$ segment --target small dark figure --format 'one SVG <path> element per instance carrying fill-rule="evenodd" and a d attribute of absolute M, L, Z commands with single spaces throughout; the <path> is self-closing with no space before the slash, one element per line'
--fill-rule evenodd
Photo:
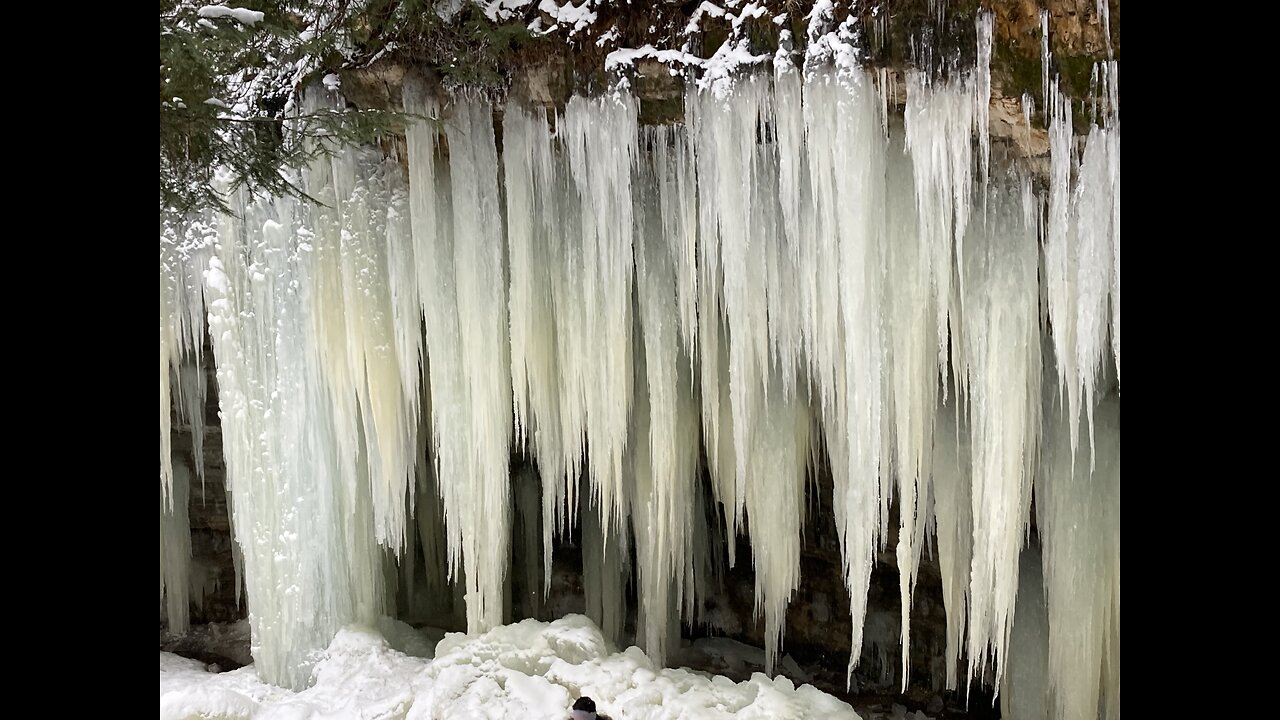
<path fill-rule="evenodd" d="M 589 696 L 583 696 L 576 701 L 573 706 L 570 720 L 611 720 L 608 716 L 597 714 L 595 702 Z"/>

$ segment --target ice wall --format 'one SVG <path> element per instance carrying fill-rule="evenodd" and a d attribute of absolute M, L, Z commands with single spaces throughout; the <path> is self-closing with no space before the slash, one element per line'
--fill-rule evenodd
<path fill-rule="evenodd" d="M 402 165 L 373 150 L 347 149 L 313 164 L 297 179 L 320 204 L 229 193 L 233 213 L 212 223 L 161 227 L 161 511 L 182 500 L 169 457 L 171 403 L 193 424 L 203 387 L 181 367 L 200 361 L 205 307 L 214 351 L 236 538 L 242 549 L 258 666 L 269 682 L 305 685 L 311 656 L 344 623 L 374 616 L 384 605 L 383 555 L 390 551 L 411 591 L 419 561 L 429 593 L 461 586 L 471 633 L 504 623 L 515 499 L 524 538 L 537 527 L 541 562 L 521 569 L 548 587 L 554 543 L 580 528 L 588 612 L 612 642 L 624 640 L 626 584 L 633 578 L 639 605 L 638 643 L 662 662 L 681 621 L 693 622 L 716 562 L 707 517 L 722 516 L 731 565 L 736 534 L 748 536 L 770 668 L 781 649 L 788 603 L 797 589 L 809 477 L 828 471 L 853 619 L 851 673 L 862 646 L 870 569 L 895 536 L 905 646 L 919 558 L 936 543 L 948 617 L 947 684 L 963 685 L 964 674 L 998 686 L 1023 639 L 1016 617 L 1029 592 L 1023 571 L 1034 494 L 1044 560 L 1049 686 L 1072 718 L 1119 702 L 1119 160 L 1118 63 L 1099 65 L 1097 122 L 1078 156 L 1064 99 L 1048 79 L 1052 175 L 1044 193 L 1005 161 L 983 132 L 991 79 L 984 65 L 948 77 L 910 75 L 902 122 L 887 115 L 886 78 L 851 63 L 837 31 L 799 68 L 781 55 L 772 74 L 728 75 L 687 93 L 687 126 L 639 127 L 636 100 L 622 87 L 553 111 L 407 85 L 408 125 Z M 509 476 L 513 452 L 532 460 L 538 475 Z M 1065 591 L 1084 572 L 1088 592 Z M 718 509 L 702 508 L 704 480 Z M 1087 643 L 1066 634 L 1089 627 Z"/>

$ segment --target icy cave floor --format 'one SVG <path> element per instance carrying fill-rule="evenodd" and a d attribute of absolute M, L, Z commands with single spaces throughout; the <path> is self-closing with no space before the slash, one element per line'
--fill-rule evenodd
<path fill-rule="evenodd" d="M 263 683 L 251 665 L 220 673 L 218 664 L 160 652 L 160 720 L 186 718 L 302 719 L 307 718 L 519 718 L 523 720 L 563 720 L 576 697 L 589 694 L 611 718 L 770 718 L 862 718 L 866 720 L 930 720 L 944 715 L 911 710 L 890 701 L 849 703 L 785 676 L 804 679 L 806 672 L 793 662 L 774 680 L 757 671 L 741 682 L 700 670 L 657 668 L 636 646 L 615 653 L 596 626 L 585 616 L 571 615 L 549 623 L 527 620 L 475 636 L 418 628 L 385 617 L 376 628 L 353 626 L 341 631 L 314 665 L 312 686 L 298 693 Z M 724 639 L 700 639 L 682 649 L 680 660 L 742 677 L 762 660 L 763 650 Z M 185 644 L 166 643 L 168 647 L 210 659 L 247 660 L 248 625 L 244 622 L 195 628 Z"/>

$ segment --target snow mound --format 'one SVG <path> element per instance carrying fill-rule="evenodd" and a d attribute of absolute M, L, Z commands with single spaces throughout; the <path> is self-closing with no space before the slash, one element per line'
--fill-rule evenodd
<path fill-rule="evenodd" d="M 340 632 L 314 665 L 312 687 L 297 693 L 262 683 L 251 665 L 228 673 L 213 674 L 201 663 L 162 652 L 160 659 L 160 719 L 215 718 L 294 720 L 349 717 L 414 720 L 467 717 L 563 720 L 576 696 L 589 695 L 613 718 L 751 718 L 796 719 L 816 717 L 858 719 L 851 706 L 809 685 L 796 686 L 784 677 L 771 679 L 759 672 L 743 683 L 681 669 L 659 669 L 636 647 L 614 653 L 599 629 L 586 616 L 572 615 L 550 623 L 527 620 L 477 635 L 449 633 L 436 645 L 433 660 L 403 654 L 376 629 L 352 625 Z M 400 646 L 419 651 L 427 636 L 395 621 L 384 620 L 378 624 Z"/>

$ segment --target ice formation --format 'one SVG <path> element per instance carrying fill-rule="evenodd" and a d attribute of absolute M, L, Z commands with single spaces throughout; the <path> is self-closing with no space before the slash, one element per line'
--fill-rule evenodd
<path fill-rule="evenodd" d="M 1119 647 L 1120 639 L 1120 400 L 1112 395 L 1096 408 L 1092 430 L 1092 453 L 1086 457 L 1086 447 L 1073 448 L 1063 413 L 1068 411 L 1049 392 L 1045 403 L 1045 444 L 1036 488 L 1038 525 L 1042 541 L 1048 614 L 1047 661 L 1052 718 L 1078 719 L 1101 717 L 1119 718 L 1120 695 Z"/>
<path fill-rule="evenodd" d="M 638 101 L 622 86 L 593 98 L 575 97 L 560 111 L 504 102 L 499 122 L 486 98 L 405 82 L 407 182 L 400 164 L 375 150 L 348 148 L 307 168 L 297 179 L 321 205 L 229 192 L 230 216 L 162 223 L 160 261 L 162 592 L 176 628 L 182 616 L 176 578 L 189 476 L 172 460 L 171 434 L 190 428 L 198 469 L 205 391 L 204 320 L 212 343 L 233 523 L 250 609 L 257 670 L 266 681 L 299 690 L 311 681 L 315 655 L 349 622 L 371 622 L 395 601 L 424 616 L 463 612 L 469 633 L 497 632 L 513 611 L 531 613 L 549 587 L 555 543 L 580 537 L 587 613 L 610 643 L 627 641 L 627 582 L 638 597 L 636 641 L 659 666 L 670 656 L 681 624 L 700 621 L 702 604 L 740 534 L 748 539 L 770 673 L 781 651 L 787 606 L 798 588 L 807 491 L 827 471 L 852 619 L 850 677 L 864 641 L 881 640 L 893 618 L 867 618 L 871 566 L 896 538 L 903 646 L 910 646 L 912 601 L 920 559 L 936 542 L 947 618 L 946 685 L 1011 682 L 1021 704 L 1029 687 L 1011 664 L 1023 653 L 1044 651 L 1050 692 L 1063 718 L 1119 708 L 1119 117 L 1117 61 L 1095 69 L 1099 108 L 1078 158 L 1068 102 L 1047 70 L 1044 81 L 1051 153 L 1047 194 L 1005 166 L 988 135 L 992 16 L 977 18 L 978 65 L 943 77 L 909 73 L 903 121 L 889 116 L 888 77 L 856 66 L 850 28 L 825 3 L 810 16 L 810 48 L 797 68 L 786 36 L 770 72 L 722 75 L 687 89 L 684 125 L 640 127 Z M 1034 547 L 1043 547 L 1043 581 L 1027 571 Z M 1028 614 L 1041 611 L 1049 624 L 1041 640 Z M 531 596 L 509 598 L 515 573 Z M 1034 486 L 1038 535 L 1029 533 Z"/>

